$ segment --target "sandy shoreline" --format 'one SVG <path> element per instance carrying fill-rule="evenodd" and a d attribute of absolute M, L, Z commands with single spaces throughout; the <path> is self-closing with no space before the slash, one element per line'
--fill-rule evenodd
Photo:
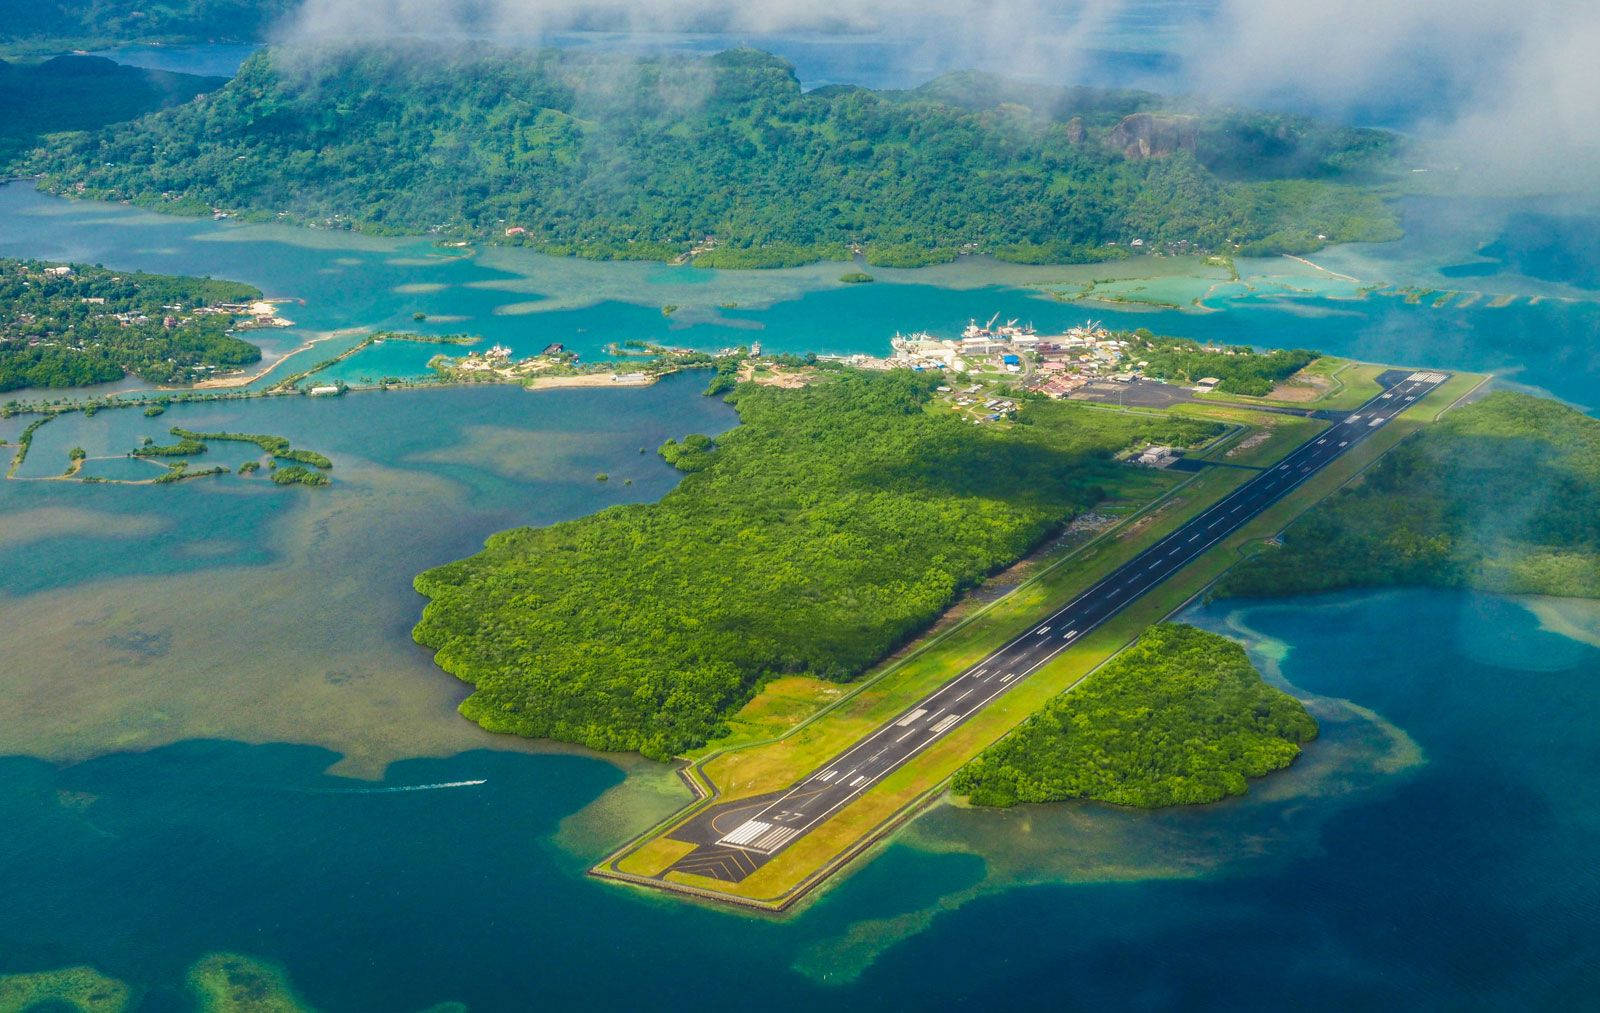
<path fill-rule="evenodd" d="M 336 330 L 307 340 L 253 373 L 208 379 L 195 383 L 192 387 L 183 389 L 207 390 L 228 389 L 246 386 L 263 378 L 291 358 L 327 341 L 369 332 L 371 328 L 359 327 Z"/>
<path fill-rule="evenodd" d="M 1282 254 L 1287 258 L 1305 265 L 1338 279 L 1355 284 L 1360 284 L 1360 279 L 1331 270 L 1302 257 L 1289 254 Z"/>
<path fill-rule="evenodd" d="M 622 374 L 612 373 L 597 373 L 566 376 L 535 377 L 522 384 L 528 390 L 568 388 L 609 387 L 615 386 L 628 387 L 646 387 L 654 384 L 656 377 L 647 374 L 637 373 Z"/>

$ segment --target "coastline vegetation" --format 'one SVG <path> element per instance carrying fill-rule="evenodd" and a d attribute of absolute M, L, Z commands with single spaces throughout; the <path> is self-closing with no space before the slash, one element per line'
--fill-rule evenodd
<path fill-rule="evenodd" d="M 29 387 L 61 388 L 116 381 L 131 373 L 150 383 L 188 383 L 210 374 L 259 361 L 261 349 L 228 333 L 238 318 L 220 306 L 258 300 L 262 293 L 250 286 L 233 282 L 108 270 L 93 266 L 0 258 L 0 392 Z"/>
<path fill-rule="evenodd" d="M 330 483 L 327 476 L 298 465 L 273 469 L 270 477 L 274 483 L 281 486 L 293 485 L 297 484 L 308 486 L 326 486 Z"/>
<path fill-rule="evenodd" d="M 1240 645 L 1219 635 L 1181 624 L 1163 624 L 1147 629 L 1138 642 L 1058 698 L 957 772 L 951 790 L 977 805 L 998 806 L 1079 798 L 1146 808 L 1214 802 L 1247 791 L 1248 780 L 1288 766 L 1317 732 L 1317 723 L 1296 698 L 1265 683 Z"/>
<path fill-rule="evenodd" d="M 204 443 L 190 437 L 181 437 L 178 443 L 165 445 L 147 443 L 130 452 L 130 456 L 141 457 L 188 457 L 205 453 L 208 448 Z M 173 435 L 178 435 L 175 429 Z"/>
<path fill-rule="evenodd" d="M 153 480 L 151 484 L 171 484 L 190 479 L 216 475 L 229 474 L 229 469 L 225 466 L 215 466 L 203 469 L 189 470 L 187 461 L 179 461 L 168 467 L 167 471 Z"/>
<path fill-rule="evenodd" d="M 1224 346 L 1205 344 L 1189 339 L 1154 335 L 1142 327 L 1131 335 L 1130 357 L 1147 363 L 1143 370 L 1150 376 L 1177 383 L 1194 383 L 1205 378 L 1218 378 L 1217 391 L 1250 396 L 1266 396 L 1277 385 L 1319 358 L 1319 353 L 1303 349 L 1276 349 L 1263 351 L 1247 346 Z"/>
<path fill-rule="evenodd" d="M 310 465 L 321 470 L 331 469 L 333 465 L 330 459 L 314 450 L 292 449 L 289 439 L 277 435 L 222 432 L 197 432 L 173 426 L 170 432 L 187 443 L 202 441 L 227 441 L 253 443 L 276 459 Z"/>
<path fill-rule="evenodd" d="M 24 462 L 30 450 L 34 435 L 37 430 L 52 419 L 52 415 L 46 415 L 29 423 L 19 435 L 13 456 L 7 472 L 7 478 L 13 477 Z"/>
<path fill-rule="evenodd" d="M 1363 478 L 1314 507 L 1284 532 L 1281 547 L 1270 547 L 1236 567 L 1216 587 L 1223 596 L 1267 596 L 1375 586 L 1461 587 L 1504 593 L 1600 598 L 1600 421 L 1557 402 L 1524 394 L 1501 392 L 1454 410 L 1384 456 Z"/>
<path fill-rule="evenodd" d="M 1143 251 L 1254 251 L 1395 236 L 1397 219 L 1368 183 L 1397 143 L 1393 135 L 1274 115 L 1221 110 L 1143 93 L 1033 86 L 958 74 L 904 92 L 834 87 L 803 91 L 791 66 L 770 54 L 744 48 L 706 57 L 420 45 L 257 53 L 222 89 L 133 122 L 59 138 L 24 161 L 47 189 L 195 214 L 221 209 L 247 217 L 371 231 L 483 238 L 596 258 L 691 259 L 697 266 L 748 269 L 863 257 L 869 265 L 916 266 L 981 251 L 1026 263 L 1126 256 L 1137 238 Z M 1235 152 L 1271 132 L 1278 176 L 1240 172 Z M 679 93 L 696 96 L 690 104 L 662 99 Z"/>
<path fill-rule="evenodd" d="M 1032 425 L 973 426 L 929 407 L 936 376 L 836 371 L 799 390 L 741 384 L 729 394 L 742 424 L 713 442 L 703 436 L 664 446 L 662 454 L 687 473 L 680 486 L 656 503 L 618 506 L 569 523 L 498 533 L 473 557 L 421 573 L 415 587 L 430 600 L 414 633 L 443 669 L 476 686 L 460 711 L 490 730 L 669 757 L 712 737 L 763 681 L 790 673 L 846 682 L 928 626 L 962 591 L 1023 555 L 1101 499 L 1119 469 L 1112 455 L 1147 440 L 1188 446 L 1217 434 L 1219 426 L 1194 420 L 1107 412 L 1065 402 L 1028 403 Z"/>

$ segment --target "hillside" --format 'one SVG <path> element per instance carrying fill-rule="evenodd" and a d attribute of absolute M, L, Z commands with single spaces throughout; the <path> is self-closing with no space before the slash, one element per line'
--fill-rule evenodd
<path fill-rule="evenodd" d="M 923 264 L 977 248 L 1032 262 L 1097 259 L 1124 253 L 1137 238 L 1142 249 L 1303 250 L 1327 241 L 1393 238 L 1394 216 L 1375 195 L 1346 180 L 1351 166 L 1374 166 L 1387 151 L 1388 134 L 1310 129 L 1305 123 L 1204 112 L 1154 113 L 1155 96 L 1087 89 L 1029 89 L 968 76 L 901 93 L 834 87 L 804 93 L 787 63 L 751 49 L 706 58 L 543 51 L 366 50 L 334 52 L 267 52 L 250 59 L 230 85 L 187 105 L 50 146 L 27 161 L 48 188 L 196 213 L 218 208 L 337 227 L 488 237 L 593 257 L 671 258 L 715 235 L 718 248 L 700 251 L 707 266 L 763 267 L 845 256 L 856 243 L 878 264 Z M 1272 164 L 1295 164 L 1304 174 L 1280 179 L 1232 179 L 1227 157 L 1255 136 L 1241 122 L 1285 149 Z"/>
<path fill-rule="evenodd" d="M 272 23 L 299 4 L 299 0 L 95 0 L 91 3 L 78 0 L 0 0 L 0 46 L 8 50 L 55 51 L 71 48 L 87 49 L 116 43 L 157 42 L 253 41 L 263 38 Z"/>
<path fill-rule="evenodd" d="M 1466 587 L 1508 593 L 1600 598 L 1600 421 L 1553 401 L 1521 394 L 1499 393 L 1455 411 L 1386 455 L 1362 480 L 1324 501 L 1287 529 L 1281 548 L 1271 549 L 1234 569 L 1220 585 L 1219 594 L 1246 596 L 1314 592 L 1368 586 Z"/>
<path fill-rule="evenodd" d="M 197 94 L 223 86 L 226 79 L 126 67 L 103 58 L 84 56 L 62 56 L 36 63 L 14 63 L 0 60 L 0 120 L 0 173 L 14 159 L 40 143 L 45 135 L 57 132 L 88 130 L 139 117 L 154 111 L 187 102 Z"/>

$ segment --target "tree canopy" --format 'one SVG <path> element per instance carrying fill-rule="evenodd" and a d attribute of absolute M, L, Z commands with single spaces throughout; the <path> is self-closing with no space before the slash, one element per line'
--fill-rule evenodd
<path fill-rule="evenodd" d="M 1226 179 L 1206 165 L 1204 151 L 1227 148 L 1239 118 L 1195 116 L 1200 141 L 1134 158 L 1119 147 L 1116 113 L 1152 105 L 1149 94 L 1006 86 L 1000 105 L 952 97 L 1000 89 L 994 82 L 938 82 L 909 92 L 827 87 L 804 93 L 790 65 L 758 50 L 734 50 L 708 58 L 563 51 L 366 48 L 334 51 L 266 51 L 248 60 L 228 86 L 177 108 L 53 144 L 25 163 L 48 187 L 180 211 L 213 209 L 376 231 L 478 235 L 591 257 L 665 258 L 697 248 L 709 266 L 764 267 L 849 256 L 853 246 L 883 264 L 926 263 L 978 248 L 1021 259 L 1106 257 L 1138 237 L 1149 247 L 1269 249 L 1277 242 L 1392 238 L 1395 216 L 1369 191 L 1338 182 L 1340 159 L 1386 147 L 1375 132 L 1284 130 L 1280 145 L 1303 155 L 1291 182 Z"/>
<path fill-rule="evenodd" d="M 233 368 L 260 360 L 260 348 L 227 333 L 237 318 L 218 306 L 261 298 L 260 290 L 235 282 L 108 270 L 99 266 L 54 264 L 0 258 L 0 391 L 29 387 L 69 387 L 120 380 L 130 372 L 154 383 L 188 383 L 215 370 Z"/>
<path fill-rule="evenodd" d="M 930 388 L 939 381 L 905 371 L 865 375 L 852 370 L 795 391 L 741 384 L 731 394 L 742 424 L 713 441 L 697 435 L 663 447 L 663 455 L 686 473 L 680 485 L 658 503 L 615 507 L 580 520 L 495 534 L 479 555 L 424 572 L 415 587 L 430 600 L 414 633 L 418 642 L 437 649 L 436 663 L 476 687 L 461 712 L 489 729 L 666 757 L 707 740 L 765 679 L 800 672 L 832 680 L 849 680 L 929 625 L 965 589 L 1028 552 L 1072 517 L 1100 500 L 1122 467 L 1110 455 L 1142 441 L 1190 444 L 1215 434 L 1212 423 L 1108 412 L 1061 402 L 1028 403 L 1033 425 L 974 425 L 928 407 Z"/>
<path fill-rule="evenodd" d="M 1163 624 L 1147 630 L 1136 643 L 958 771 L 951 788 L 980 805 L 999 806 L 1080 798 L 1149 808 L 1211 802 L 1246 792 L 1248 780 L 1289 765 L 1300 754 L 1300 745 L 1317 736 L 1317 723 L 1297 700 L 1263 681 L 1240 644 L 1185 624 Z"/>
<path fill-rule="evenodd" d="M 1457 409 L 1384 456 L 1362 479 L 1314 507 L 1285 531 L 1281 547 L 1266 550 L 1237 567 L 1218 585 L 1220 594 L 1270 595 L 1366 586 L 1469 587 L 1505 593 L 1600 597 L 1600 421 L 1552 400 L 1503 391 Z"/>

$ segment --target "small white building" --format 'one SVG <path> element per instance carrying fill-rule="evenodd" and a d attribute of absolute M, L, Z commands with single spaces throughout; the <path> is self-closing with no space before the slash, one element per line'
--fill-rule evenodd
<path fill-rule="evenodd" d="M 1178 459 L 1172 448 L 1165 446 L 1151 446 L 1140 453 L 1136 459 L 1137 463 L 1144 466 L 1159 468 L 1165 468 Z"/>

